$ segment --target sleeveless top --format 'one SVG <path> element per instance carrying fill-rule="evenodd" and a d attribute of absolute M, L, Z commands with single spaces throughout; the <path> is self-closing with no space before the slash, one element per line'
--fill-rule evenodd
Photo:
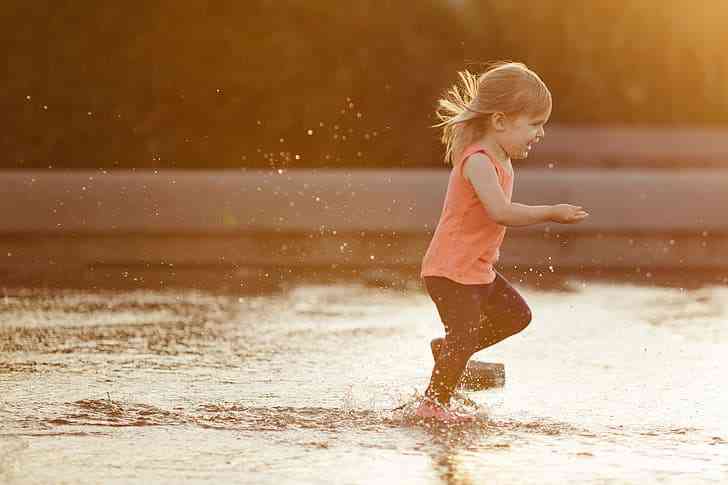
<path fill-rule="evenodd" d="M 508 201 L 511 201 L 513 189 L 513 176 L 501 167 L 499 163 L 478 143 L 466 148 L 456 161 L 451 171 L 443 208 L 437 227 L 422 262 L 421 276 L 442 276 L 462 284 L 487 284 L 493 282 L 496 276 L 493 266 L 499 259 L 500 248 L 506 232 L 506 227 L 498 224 L 490 217 L 472 185 L 463 172 L 464 162 L 474 153 L 484 153 L 495 168 L 500 185 Z"/>

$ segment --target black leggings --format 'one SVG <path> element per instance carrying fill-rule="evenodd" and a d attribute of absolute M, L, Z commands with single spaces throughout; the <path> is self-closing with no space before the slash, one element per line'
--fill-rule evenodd
<path fill-rule="evenodd" d="M 448 403 L 470 357 L 475 353 L 523 330 L 530 322 L 532 318 L 530 308 L 521 296 L 502 275 L 496 272 L 496 279 L 490 284 L 464 285 L 444 277 L 430 276 L 424 277 L 426 290 L 435 303 L 446 332 L 444 341 L 434 366 L 430 383 L 425 394 L 443 404 Z"/>

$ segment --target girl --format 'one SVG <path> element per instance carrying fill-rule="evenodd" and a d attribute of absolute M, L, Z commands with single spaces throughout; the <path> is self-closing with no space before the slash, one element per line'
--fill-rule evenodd
<path fill-rule="evenodd" d="M 428 293 L 434 302 L 445 328 L 446 336 L 436 359 L 429 386 L 415 414 L 422 418 L 434 418 L 449 422 L 471 419 L 448 408 L 450 397 L 462 374 L 470 357 L 475 353 L 523 330 L 531 320 L 531 311 L 521 295 L 494 268 L 507 226 L 524 226 L 546 222 L 577 223 L 589 215 L 582 207 L 567 204 L 531 206 L 511 202 L 514 176 L 511 160 L 526 158 L 532 146 L 544 136 L 544 125 L 549 119 L 552 106 L 551 94 L 539 76 L 522 63 L 502 62 L 494 65 L 477 77 L 468 71 L 458 72 L 463 85 L 452 87 L 439 102 L 438 117 L 442 122 L 434 126 L 443 128 L 442 141 L 445 146 L 445 158 L 452 166 L 442 214 L 422 263 L 421 275 Z"/>

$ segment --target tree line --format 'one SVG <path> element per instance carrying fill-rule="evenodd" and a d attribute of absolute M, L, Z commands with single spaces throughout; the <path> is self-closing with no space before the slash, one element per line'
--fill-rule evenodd
<path fill-rule="evenodd" d="M 358 0 L 354 2 L 288 0 L 204 1 L 200 0 L 104 2 L 93 0 L 11 0 L 0 5 L 0 37 L 7 50 L 5 81 L 0 96 L 4 111 L 1 141 L 3 168 L 180 168 L 395 167 L 440 166 L 442 157 L 437 130 L 433 129 L 435 101 L 456 79 L 457 69 L 481 70 L 487 60 L 510 59 L 524 61 L 541 74 L 554 93 L 553 123 L 720 124 L 728 121 L 727 59 L 723 54 L 728 7 L 717 1 L 651 0 L 506 2 L 491 0 Z"/>

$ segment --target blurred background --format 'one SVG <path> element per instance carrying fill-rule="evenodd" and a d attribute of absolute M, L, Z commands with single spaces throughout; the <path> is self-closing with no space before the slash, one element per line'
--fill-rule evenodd
<path fill-rule="evenodd" d="M 555 103 L 546 138 L 520 166 L 515 199 L 527 203 L 576 203 L 592 212 L 589 222 L 575 226 L 542 225 L 512 231 L 503 250 L 503 268 L 522 275 L 615 270 L 643 277 L 659 269 L 712 271 L 725 280 L 728 229 L 721 212 L 728 204 L 728 103 L 727 62 L 723 49 L 728 9 L 721 1 L 536 1 L 525 4 L 489 0 L 357 1 L 345 6 L 335 1 L 234 1 L 116 2 L 38 0 L 1 3 L 2 45 L 6 46 L 5 81 L 0 92 L 4 113 L 0 138 L 1 234 L 6 256 L 0 262 L 5 281 L 128 282 L 165 286 L 185 271 L 202 272 L 237 287 L 276 276 L 278 282 L 298 267 L 359 276 L 374 271 L 376 280 L 400 281 L 381 272 L 397 268 L 416 272 L 438 218 L 447 181 L 434 111 L 438 97 L 457 80 L 457 70 L 481 71 L 490 60 L 521 60 L 540 73 L 552 90 Z"/>
<path fill-rule="evenodd" d="M 126 168 L 415 167 L 440 166 L 441 157 L 437 131 L 430 128 L 437 97 L 455 81 L 457 69 L 478 70 L 488 61 L 510 59 L 523 61 L 540 73 L 553 91 L 555 103 L 551 124 L 620 124 L 662 126 L 716 126 L 728 122 L 728 62 L 723 54 L 728 8 L 720 1 L 651 0 L 599 2 L 569 0 L 520 3 L 487 0 L 357 1 L 346 6 L 334 1 L 235 1 L 117 2 L 36 0 L 32 2 L 6 1 L 0 7 L 2 45 L 6 46 L 5 79 L 0 95 L 4 113 L 0 147 L 3 168 Z"/>
<path fill-rule="evenodd" d="M 0 483 L 340 483 L 470 484 L 475 483 L 725 483 L 728 410 L 724 380 L 728 362 L 728 103 L 727 2 L 723 0 L 413 0 L 226 0 L 1 0 L 0 45 L 5 48 L 0 104 Z M 444 335 L 437 309 L 420 284 L 419 265 L 439 219 L 449 175 L 434 123 L 436 102 L 464 67 L 478 73 L 490 60 L 522 60 L 540 74 L 553 91 L 554 109 L 543 140 L 525 161 L 515 162 L 515 201 L 528 204 L 572 203 L 587 207 L 591 217 L 577 225 L 541 224 L 508 230 L 497 268 L 527 299 L 535 317 L 527 330 L 475 358 L 504 364 L 507 385 L 467 395 L 482 420 L 453 432 L 410 420 L 432 373 L 431 339 Z"/>

